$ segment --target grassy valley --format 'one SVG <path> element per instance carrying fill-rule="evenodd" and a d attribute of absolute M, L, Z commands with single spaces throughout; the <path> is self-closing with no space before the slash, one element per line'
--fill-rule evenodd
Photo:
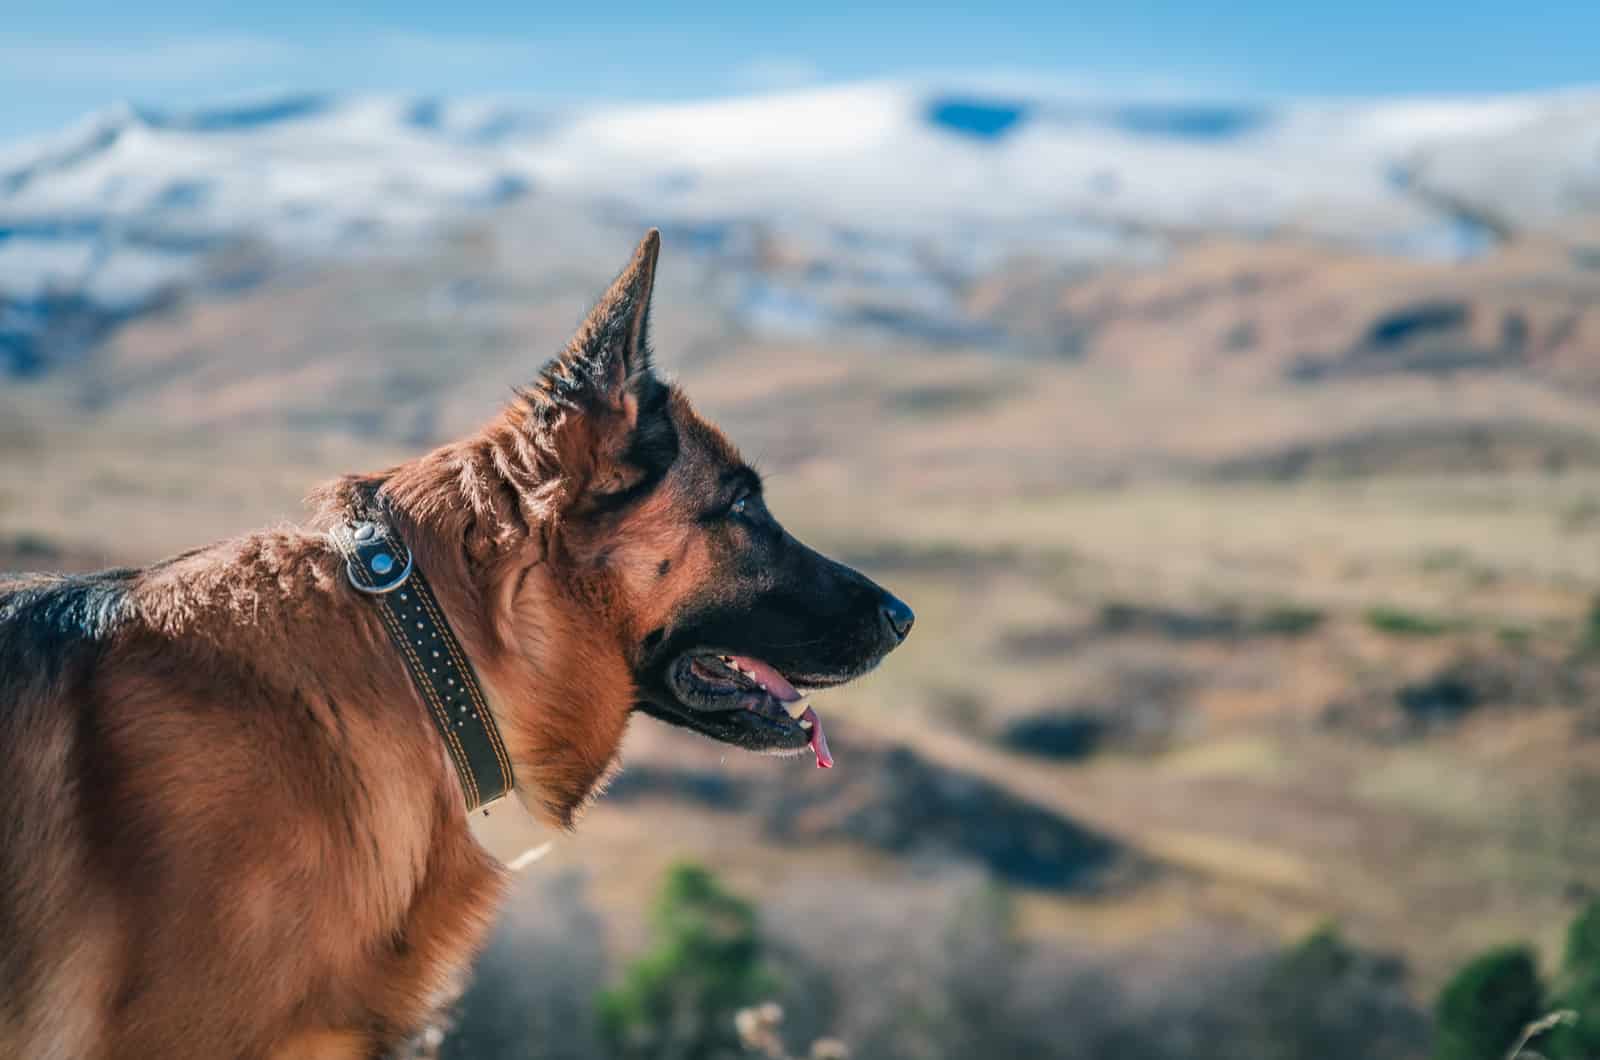
<path fill-rule="evenodd" d="M 892 328 L 784 338 L 750 330 L 711 295 L 737 278 L 669 241 L 653 330 L 663 364 L 766 472 L 772 507 L 799 536 L 862 567 L 917 608 L 917 633 L 880 673 L 820 700 L 839 768 L 744 757 L 639 719 L 617 789 L 537 868 L 504 931 L 533 935 L 538 903 L 588 910 L 605 941 L 594 962 L 643 950 L 649 897 L 674 861 L 710 863 L 784 937 L 820 947 L 793 966 L 832 960 L 820 938 L 880 936 L 886 961 L 916 961 L 912 939 L 990 883 L 1008 892 L 1021 939 L 1073 962 L 1036 973 L 1064 994 L 1090 973 L 1137 997 L 1168 993 L 1195 969 L 1273 951 L 1331 922 L 1352 945 L 1404 961 L 1403 995 L 1424 1002 L 1467 957 L 1496 942 L 1528 938 L 1554 962 L 1567 924 L 1599 879 L 1600 746 L 1600 278 L 1578 237 L 1509 245 L 1466 266 L 1382 259 L 1295 243 L 1189 240 L 1159 264 L 1072 270 L 1013 260 L 956 293 L 997 338 L 937 342 Z M 69 568 L 145 560 L 296 514 L 299 496 L 335 471 L 382 465 L 470 427 L 562 344 L 627 236 L 599 228 L 581 252 L 537 245 L 538 218 L 511 211 L 501 222 L 458 233 L 427 259 L 279 271 L 258 288 L 181 303 L 127 325 L 86 358 L 45 378 L 0 387 L 0 567 Z M 853 1009 L 798 1016 L 822 1032 Z M 840 982 L 878 973 L 852 965 Z"/>

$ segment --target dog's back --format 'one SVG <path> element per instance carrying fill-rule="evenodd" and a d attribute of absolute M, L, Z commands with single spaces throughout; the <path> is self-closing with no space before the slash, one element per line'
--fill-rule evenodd
<path fill-rule="evenodd" d="M 127 598 L 128 571 L 78 578 L 0 576 L 0 986 L 0 1056 L 89 1058 L 103 1051 L 97 1036 L 108 1015 L 109 977 L 116 963 L 117 933 L 101 874 L 96 872 L 84 813 L 83 738 L 95 665 L 117 627 Z"/>

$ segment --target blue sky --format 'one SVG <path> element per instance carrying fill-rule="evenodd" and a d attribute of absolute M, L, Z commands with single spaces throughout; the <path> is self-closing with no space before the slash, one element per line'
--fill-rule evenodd
<path fill-rule="evenodd" d="M 1343 96 L 1498 92 L 1600 82 L 1600 0 L 1559 0 L 1488 4 L 1466 0 L 1157 2 L 1029 3 L 868 5 L 815 0 L 796 5 L 599 2 L 558 4 L 399 0 L 381 4 L 294 0 L 255 4 L 160 0 L 94 2 L 10 0 L 0 5 L 0 140 L 52 129 L 116 99 L 180 106 L 290 91 L 524 95 L 550 98 L 677 99 L 889 76 L 958 74 L 1035 76 L 1088 92 L 1174 96 Z"/>

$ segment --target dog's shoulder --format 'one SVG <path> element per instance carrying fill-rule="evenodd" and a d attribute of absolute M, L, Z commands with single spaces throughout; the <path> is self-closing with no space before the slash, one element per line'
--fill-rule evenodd
<path fill-rule="evenodd" d="M 83 575 L 0 574 L 0 673 L 55 675 L 76 652 L 104 643 L 131 615 L 131 586 L 137 572 L 130 569 L 118 569 Z"/>

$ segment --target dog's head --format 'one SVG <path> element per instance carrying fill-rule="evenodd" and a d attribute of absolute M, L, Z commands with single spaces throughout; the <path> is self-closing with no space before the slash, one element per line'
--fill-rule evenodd
<path fill-rule="evenodd" d="M 813 749 L 819 765 L 831 765 L 819 717 L 804 701 L 809 692 L 842 684 L 868 671 L 907 637 L 914 619 L 910 607 L 863 575 L 810 549 L 789 534 L 766 504 L 761 479 L 718 429 L 697 415 L 682 392 L 654 375 L 647 325 L 660 238 L 653 231 L 587 318 L 563 355 L 548 364 L 515 407 L 481 436 L 452 449 L 443 472 L 465 488 L 467 551 L 491 554 L 480 587 L 510 659 L 527 664 L 494 674 L 513 742 L 526 748 L 518 767 L 541 775 L 542 797 L 557 815 L 568 819 L 613 758 L 628 714 L 635 710 L 749 750 L 782 754 Z"/>

